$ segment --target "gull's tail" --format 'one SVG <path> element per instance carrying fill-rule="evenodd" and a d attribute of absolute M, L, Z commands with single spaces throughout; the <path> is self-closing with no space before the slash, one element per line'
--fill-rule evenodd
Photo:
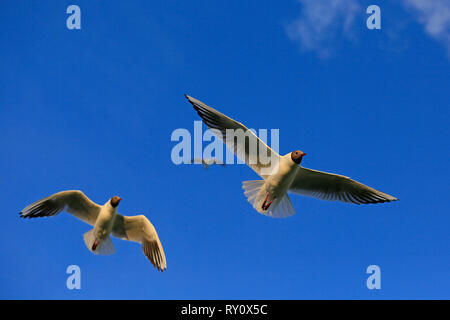
<path fill-rule="evenodd" d="M 102 238 L 97 247 L 93 251 L 93 246 L 95 241 L 97 239 L 93 228 L 90 231 L 86 232 L 83 236 L 85 244 L 89 250 L 95 254 L 100 255 L 110 255 L 115 253 L 116 251 L 111 239 L 108 237 L 104 239 L 103 240 Z"/>
<path fill-rule="evenodd" d="M 264 188 L 265 180 L 253 180 L 249 181 L 243 181 L 242 186 L 245 195 L 250 204 L 260 213 L 267 216 L 275 218 L 282 218 L 290 216 L 296 213 L 292 206 L 289 196 L 285 194 L 280 198 L 275 198 L 272 203 L 267 210 L 263 210 L 262 207 L 266 196 L 266 192 Z"/>

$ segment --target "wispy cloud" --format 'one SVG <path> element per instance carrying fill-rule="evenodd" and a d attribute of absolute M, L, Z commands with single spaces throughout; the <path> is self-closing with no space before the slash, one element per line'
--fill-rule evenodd
<path fill-rule="evenodd" d="M 287 33 L 290 39 L 298 43 L 301 49 L 308 51 L 315 51 L 321 57 L 328 57 L 331 53 L 336 44 L 336 40 L 343 35 L 345 38 L 350 39 L 355 37 L 355 30 L 359 30 L 365 26 L 365 20 L 360 20 L 361 24 L 360 28 L 355 26 L 355 20 L 360 18 L 365 19 L 367 16 L 365 10 L 360 4 L 361 0 L 297 0 L 301 6 L 301 9 L 299 18 L 287 26 Z M 450 58 L 450 0 L 400 0 L 407 12 L 410 12 L 419 23 L 423 25 L 425 31 L 428 35 L 442 44 L 447 50 Z M 391 29 L 386 31 L 393 32 Z"/>
<path fill-rule="evenodd" d="M 329 56 L 331 48 L 337 32 L 342 33 L 348 38 L 352 37 L 351 27 L 357 14 L 364 12 L 356 0 L 331 0 L 327 1 L 319 0 L 297 0 L 302 5 L 301 16 L 287 27 L 287 32 L 290 39 L 299 43 L 302 49 L 316 51 L 321 57 L 325 57 Z"/>
<path fill-rule="evenodd" d="M 432 37 L 440 42 L 446 47 L 449 57 L 450 57 L 450 0 L 403 0 L 406 7 L 414 12 L 420 23 L 424 25 L 426 32 Z"/>

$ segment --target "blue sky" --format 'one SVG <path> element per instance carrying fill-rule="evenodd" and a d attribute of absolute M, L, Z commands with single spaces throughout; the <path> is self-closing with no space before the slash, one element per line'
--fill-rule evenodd
<path fill-rule="evenodd" d="M 18 1 L 1 1 L 0 84 L 0 182 L 3 231 L 1 235 L 0 298 L 43 299 L 338 299 L 450 298 L 449 202 L 448 197 L 450 46 L 448 2 L 412 0 L 396 1 L 335 1 L 325 9 L 307 0 L 278 2 L 144 1 Z M 244 197 L 240 182 L 259 178 L 245 165 L 209 168 L 173 164 L 169 154 L 176 143 L 170 141 L 171 132 L 178 127 L 193 130 L 193 121 L 200 119 L 183 96 L 186 92 L 252 128 L 280 128 L 280 153 L 300 149 L 308 153 L 302 164 L 306 167 L 346 175 L 400 198 L 397 203 L 361 206 L 291 196 L 296 215 L 280 220 L 264 217 L 253 210 Z M 81 189 L 93 200 L 102 204 L 115 194 L 123 198 L 118 211 L 126 215 L 145 214 L 157 229 L 167 257 L 168 271 L 157 273 L 142 253 L 139 245 L 113 239 L 118 253 L 109 257 L 95 256 L 85 248 L 81 235 L 91 227 L 65 213 L 49 219 L 21 220 L 17 212 L 35 200 L 66 189 Z M 371 3 L 381 6 L 382 30 L 367 30 L 365 8 Z M 81 266 L 82 290 L 66 289 L 66 267 L 72 264 Z M 81 6 L 81 30 L 66 29 L 66 8 L 73 3 Z M 381 290 L 366 289 L 366 267 L 373 264 L 381 266 Z"/>

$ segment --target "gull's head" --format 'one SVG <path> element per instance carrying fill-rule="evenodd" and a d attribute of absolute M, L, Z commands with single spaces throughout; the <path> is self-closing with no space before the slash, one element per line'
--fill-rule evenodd
<path fill-rule="evenodd" d="M 116 208 L 119 204 L 122 199 L 123 198 L 117 197 L 119 196 L 115 196 L 111 198 L 110 203 L 113 208 Z"/>
<path fill-rule="evenodd" d="M 291 152 L 291 158 L 294 163 L 299 164 L 301 163 L 303 156 L 304 156 L 307 154 L 299 150 L 298 150 L 296 151 Z"/>

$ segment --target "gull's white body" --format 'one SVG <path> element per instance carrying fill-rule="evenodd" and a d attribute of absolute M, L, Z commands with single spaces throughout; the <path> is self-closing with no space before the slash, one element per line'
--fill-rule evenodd
<path fill-rule="evenodd" d="M 26 218 L 45 217 L 57 215 L 64 210 L 94 227 L 92 229 L 83 235 L 84 241 L 88 249 L 95 254 L 106 255 L 115 253 L 115 249 L 109 235 L 125 240 L 141 243 L 143 251 L 152 264 L 160 271 L 164 271 L 167 267 L 165 255 L 157 233 L 154 227 L 146 217 L 142 215 L 134 216 L 123 216 L 117 212 L 118 201 L 113 207 L 113 199 L 119 197 L 114 197 L 109 200 L 102 206 L 91 201 L 83 192 L 77 190 L 63 191 L 37 201 L 23 209 L 20 213 L 21 217 Z"/>
<path fill-rule="evenodd" d="M 85 233 L 83 237 L 86 245 L 89 250 L 95 254 L 106 255 L 113 254 L 115 253 L 115 249 L 109 237 L 113 230 L 114 225 L 117 214 L 117 208 L 114 208 L 108 200 L 100 209 L 99 213 L 95 222 L 93 229 Z M 94 251 L 93 244 L 97 241 L 99 242 L 98 246 Z"/>
<path fill-rule="evenodd" d="M 295 178 L 297 171 L 299 167 L 292 161 L 289 153 L 288 155 L 278 157 L 278 164 L 274 169 L 272 174 L 267 176 L 265 180 L 259 180 L 250 182 L 246 181 L 243 183 L 245 188 L 246 184 L 250 183 L 250 186 L 253 182 L 258 187 L 258 183 L 262 185 L 254 198 L 249 197 L 249 201 L 258 212 L 264 214 L 269 214 L 273 212 L 270 209 L 266 211 L 262 209 L 262 205 L 267 195 L 267 201 L 273 201 L 271 208 L 276 209 L 281 204 L 285 205 L 284 212 L 279 212 L 280 217 L 292 214 L 294 211 L 289 199 L 286 194 Z"/>
<path fill-rule="evenodd" d="M 111 233 L 113 229 L 115 219 L 117 215 L 117 208 L 112 207 L 109 200 L 101 208 L 98 216 L 94 226 L 94 233 L 101 239 L 108 237 Z"/>
<path fill-rule="evenodd" d="M 282 196 L 287 192 L 295 178 L 296 175 L 299 168 L 291 159 L 290 152 L 289 154 L 279 157 L 279 164 L 277 170 L 275 170 L 275 173 L 269 176 L 265 180 L 265 190 L 270 193 L 271 196 L 278 198 Z"/>
<path fill-rule="evenodd" d="M 204 122 L 214 133 L 220 139 L 225 143 L 227 147 L 256 172 L 264 180 L 243 181 L 244 193 L 248 200 L 259 213 L 273 217 L 286 217 L 295 213 L 287 193 L 289 192 L 331 201 L 339 201 L 358 204 L 381 203 L 399 200 L 394 197 L 360 183 L 345 176 L 308 169 L 301 166 L 301 157 L 305 154 L 300 151 L 294 151 L 284 156 L 280 156 L 240 122 L 236 121 L 192 97 L 185 95 Z M 236 142 L 235 137 L 229 134 L 230 129 L 232 132 L 243 131 L 257 143 L 258 148 L 251 148 L 245 140 Z M 277 163 L 268 165 L 261 156 L 265 154 Z"/>

